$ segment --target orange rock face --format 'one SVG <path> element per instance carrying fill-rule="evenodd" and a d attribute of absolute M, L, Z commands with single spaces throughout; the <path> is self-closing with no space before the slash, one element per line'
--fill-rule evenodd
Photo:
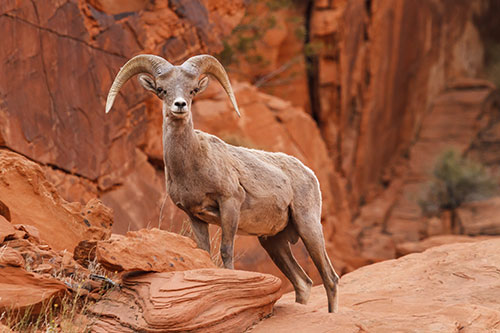
<path fill-rule="evenodd" d="M 0 51 L 0 62 L 4 71 L 0 83 L 0 144 L 51 167 L 50 177 L 67 200 L 83 203 L 105 192 L 105 202 L 118 211 L 125 208 L 117 200 L 122 194 L 111 195 L 122 188 L 137 188 L 138 179 L 132 175 L 144 160 L 136 155 L 136 148 L 142 146 L 146 136 L 147 115 L 145 106 L 146 94 L 133 83 L 128 84 L 116 106 L 116 111 L 105 117 L 103 103 L 114 76 L 127 59 L 138 53 L 153 53 L 161 55 L 173 62 L 178 62 L 196 53 L 213 53 L 222 49 L 221 36 L 227 34 L 239 22 L 244 11 L 244 1 L 174 1 L 164 2 L 96 0 L 57 2 L 33 2 L 24 0 L 1 2 L 0 7 L 0 22 L 4 28 L 3 46 Z M 159 207 L 146 206 L 141 212 L 145 222 L 151 220 Z M 147 195 L 154 186 L 144 181 L 137 196 Z M 133 220 L 123 220 L 122 233 Z"/>
<path fill-rule="evenodd" d="M 443 93 L 436 97 L 427 114 L 422 118 L 420 130 L 408 152 L 407 160 L 399 162 L 394 178 L 388 179 L 390 186 L 376 199 L 361 208 L 359 215 L 355 222 L 360 228 L 360 234 L 362 253 L 383 259 L 395 257 L 394 245 L 392 251 L 380 251 L 367 245 L 373 242 L 380 244 L 379 239 L 389 238 L 395 244 L 410 242 L 417 242 L 423 238 L 436 235 L 454 233 L 463 233 L 472 235 L 487 234 L 497 234 L 499 222 L 495 215 L 498 200 L 494 199 L 476 204 L 458 211 L 463 218 L 463 224 L 467 226 L 467 231 L 463 228 L 453 227 L 449 216 L 445 213 L 439 218 L 425 218 L 418 203 L 426 184 L 430 181 L 434 164 L 440 155 L 451 148 L 461 153 L 474 150 L 483 132 L 488 131 L 496 123 L 488 120 L 499 111 L 491 98 L 495 93 L 489 82 L 467 79 L 451 84 Z M 481 156 L 491 156 L 492 148 L 483 148 Z M 490 140 L 490 145 L 496 141 Z M 478 122 L 477 119 L 486 119 Z"/>
<path fill-rule="evenodd" d="M 180 271 L 201 268 L 216 268 L 206 251 L 197 248 L 196 243 L 189 238 L 176 234 L 154 228 L 150 230 L 143 229 L 135 232 L 128 232 L 125 237 L 115 237 L 106 241 L 101 241 L 97 243 L 96 254 L 98 262 L 111 271 L 148 271 L 161 272 Z"/>
<path fill-rule="evenodd" d="M 9 221 L 4 218 L 3 216 L 0 216 L 0 243 L 2 243 L 6 238 L 14 235 L 16 231 L 16 230 Z"/>
<path fill-rule="evenodd" d="M 398 256 L 403 256 L 412 253 L 422 252 L 430 248 L 439 246 L 447 244 L 460 243 L 470 243 L 477 242 L 493 238 L 493 237 L 484 236 L 480 236 L 474 237 L 462 235 L 441 235 L 430 237 L 418 242 L 408 242 L 402 243 L 397 245 L 396 251 Z"/>
<path fill-rule="evenodd" d="M 305 2 L 297 2 L 293 3 L 285 1 L 258 1 L 249 3 L 245 15 L 240 23 L 227 38 L 225 42 L 225 49 L 221 56 L 222 60 L 226 62 L 230 75 L 237 80 L 250 82 L 266 93 L 279 97 L 304 110 L 310 112 L 310 103 L 306 60 L 304 49 L 306 6 Z"/>
<path fill-rule="evenodd" d="M 457 210 L 458 217 L 460 226 L 464 234 L 471 235 L 500 235 L 500 197 L 495 197 L 491 199 L 477 202 L 472 202 L 464 205 Z"/>
<path fill-rule="evenodd" d="M 85 234 L 90 227 L 95 226 L 102 229 L 110 229 L 112 222 L 111 212 L 108 208 L 104 208 L 98 200 L 90 202 L 89 206 L 83 207 L 78 203 L 69 203 L 60 197 L 55 188 L 46 178 L 39 165 L 17 154 L 4 150 L 0 150 L 0 199 L 10 211 L 11 224 L 22 224 L 36 227 L 40 238 L 51 245 L 56 250 L 66 249 L 72 251 L 79 241 L 83 239 Z M 94 205 L 98 212 L 94 211 Z"/>
<path fill-rule="evenodd" d="M 368 1 L 326 1 L 317 0 L 311 17 L 318 19 L 311 23 L 311 40 L 323 45 L 317 56 L 316 81 L 318 88 L 319 104 L 315 111 L 323 135 L 332 157 L 336 162 L 337 171 L 345 176 L 351 190 L 350 202 L 353 207 L 370 200 L 377 191 L 394 176 L 391 168 L 408 150 L 423 124 L 422 120 L 438 94 L 451 82 L 461 78 L 472 78 L 481 75 L 483 47 L 474 16 L 481 16 L 488 7 L 487 1 L 445 2 L 439 7 L 431 1 L 414 2 L 410 0 Z"/>
<path fill-rule="evenodd" d="M 32 314 L 38 314 L 45 302 L 49 301 L 53 298 L 62 297 L 66 290 L 66 286 L 61 282 L 55 279 L 47 278 L 35 273 L 30 273 L 19 267 L 5 266 L 0 267 L 0 313 L 9 310 L 16 310 L 23 311 L 29 308 Z"/>
<path fill-rule="evenodd" d="M 452 332 L 458 330 L 485 332 L 499 331 L 500 312 L 497 301 L 500 296 L 500 282 L 498 275 L 500 240 L 496 239 L 474 243 L 446 245 L 434 248 L 418 254 L 414 254 L 361 268 L 342 277 L 340 284 L 340 305 L 338 314 L 328 314 L 323 288 L 314 286 L 310 303 L 306 306 L 294 303 L 294 294 L 288 294 L 276 303 L 274 316 L 255 326 L 251 332 L 287 332 L 291 331 L 310 332 L 330 331 L 347 332 L 417 332 Z"/>
<path fill-rule="evenodd" d="M 5 246 L 0 249 L 0 265 L 4 266 L 4 265 L 16 267 L 23 267 L 25 263 L 25 261 L 20 252 L 10 247 Z"/>
<path fill-rule="evenodd" d="M 450 219 L 430 222 L 423 218 L 414 198 L 437 154 L 448 145 L 457 145 L 490 165 L 498 165 L 499 122 L 495 118 L 498 102 L 493 85 L 476 78 L 482 75 L 484 43 L 479 27 L 491 0 L 445 1 L 438 6 L 430 0 L 417 3 L 409 0 L 333 1 L 317 0 L 273 12 L 267 4 L 252 4 L 243 23 L 261 18 L 267 29 L 248 56 L 263 55 L 263 63 L 252 63 L 252 59 L 239 54 L 241 62 L 229 68 L 243 116 L 237 119 L 215 83 L 192 104 L 196 127 L 219 136 L 231 143 L 293 154 L 314 170 L 319 178 L 323 195 L 323 224 L 328 251 L 338 272 L 346 272 L 366 263 L 397 256 L 397 244 L 451 231 Z M 21 0 L 0 3 L 0 23 L 3 28 L 0 62 L 3 70 L 0 79 L 0 145 L 21 153 L 44 167 L 33 172 L 20 170 L 0 176 L 0 215 L 13 224 L 36 225 L 41 239 L 58 249 L 72 249 L 81 241 L 95 241 L 109 237 L 110 213 L 96 204 L 94 213 L 90 200 L 99 197 L 115 213 L 114 231 L 122 234 L 150 226 L 179 231 L 187 217 L 165 197 L 162 155 L 160 102 L 132 82 L 124 87 L 113 112 L 105 117 L 103 110 L 106 94 L 118 69 L 132 56 L 144 52 L 159 54 L 176 64 L 194 54 L 222 52 L 225 39 L 242 19 L 248 1 L 187 1 L 100 0 L 48 2 Z M 238 268 L 255 269 L 280 274 L 253 237 L 236 241 Z M 300 244 L 294 249 L 301 263 L 317 282 L 318 274 Z M 235 82 L 234 78 L 250 80 L 260 87 Z M 295 31 L 299 20 L 304 31 Z M 82 205 L 64 203 L 59 197 Z M 53 182 L 60 196 L 47 183 Z"/>
<path fill-rule="evenodd" d="M 113 291 L 108 300 L 103 300 L 92 306 L 91 311 L 99 316 L 92 328 L 93 332 L 185 332 L 214 332 L 243 331 L 256 322 L 272 313 L 272 306 L 280 296 L 280 280 L 273 276 L 250 272 L 221 269 L 200 269 L 180 272 L 131 274 L 123 279 L 124 289 Z"/>

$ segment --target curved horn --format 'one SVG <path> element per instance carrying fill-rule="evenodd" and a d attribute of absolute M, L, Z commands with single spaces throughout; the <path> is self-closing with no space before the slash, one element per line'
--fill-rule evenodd
<path fill-rule="evenodd" d="M 240 114 L 236 100 L 227 74 L 224 68 L 216 58 L 210 55 L 197 55 L 199 56 L 194 56 L 185 61 L 181 66 L 184 67 L 193 66 L 198 75 L 206 74 L 210 74 L 216 78 L 222 86 L 226 92 L 229 97 L 232 104 L 239 117 Z"/>
<path fill-rule="evenodd" d="M 107 96 L 106 107 L 106 113 L 108 113 L 112 107 L 116 96 L 123 85 L 133 76 L 140 73 L 146 73 L 151 75 L 156 78 L 165 71 L 165 69 L 172 66 L 168 61 L 158 56 L 147 54 L 141 54 L 143 55 L 138 55 L 130 59 L 120 70 L 116 76 Z"/>

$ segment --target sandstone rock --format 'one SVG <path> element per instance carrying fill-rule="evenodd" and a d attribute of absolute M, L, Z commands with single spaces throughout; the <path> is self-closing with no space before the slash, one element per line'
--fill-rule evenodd
<path fill-rule="evenodd" d="M 436 236 L 430 237 L 418 242 L 407 242 L 396 245 L 396 252 L 398 257 L 406 255 L 411 253 L 415 253 L 422 252 L 430 248 L 447 244 L 460 243 L 471 243 L 486 240 L 493 237 L 481 236 L 475 237 L 460 235 L 440 235 Z"/>
<path fill-rule="evenodd" d="M 211 268 L 215 266 L 211 260 L 209 254 L 205 251 L 197 248 L 196 243 L 192 240 L 186 237 L 154 228 L 150 230 L 143 229 L 135 232 L 128 232 L 126 237 L 118 239 L 98 242 L 96 253 L 98 262 L 111 271 L 147 271 L 166 272 L 184 270 L 199 268 Z"/>
<path fill-rule="evenodd" d="M 73 259 L 81 265 L 88 268 L 90 262 L 94 261 L 96 257 L 97 240 L 84 240 L 77 245 L 74 250 Z"/>
<path fill-rule="evenodd" d="M 454 229 L 449 213 L 444 212 L 440 218 L 424 218 L 417 201 L 422 195 L 430 178 L 436 160 L 442 152 L 452 147 L 461 152 L 466 152 L 477 136 L 490 126 L 487 122 L 483 124 L 475 120 L 482 117 L 491 117 L 497 110 L 484 108 L 488 105 L 491 94 L 491 87 L 481 81 L 468 80 L 472 82 L 452 85 L 434 100 L 434 104 L 427 115 L 423 118 L 419 136 L 409 151 L 409 158 L 404 172 L 392 181 L 396 190 L 391 187 L 378 199 L 367 205 L 375 208 L 363 207 L 362 211 L 368 209 L 383 209 L 383 228 L 393 239 L 395 243 L 417 242 L 422 238 L 439 234 L 464 233 L 460 228 L 460 224 L 456 223 Z M 478 228 L 494 228 L 489 231 L 495 233 L 495 218 L 489 218 L 485 215 L 477 216 L 477 220 L 482 222 L 474 222 L 471 213 L 464 213 L 464 224 L 470 225 L 476 223 Z M 357 224 L 366 226 L 369 221 L 361 217 Z M 477 235 L 479 230 L 468 229 L 468 234 Z M 381 200 L 386 200 L 385 204 L 381 206 Z M 491 116 L 485 115 L 491 112 Z"/>
<path fill-rule="evenodd" d="M 9 266 L 19 267 L 23 267 L 25 263 L 24 259 L 20 253 L 20 252 L 16 250 L 6 246 L 2 246 L 1 248 L 0 246 L 0 266 L 8 265 Z"/>
<path fill-rule="evenodd" d="M 0 195 L 0 199 L 9 207 L 11 218 L 11 223 L 15 225 L 24 225 L 21 229 L 36 239 L 40 239 L 50 244 L 53 249 L 60 250 L 65 249 L 72 250 L 83 237 L 91 223 L 86 223 L 81 213 L 81 205 L 77 203 L 69 203 L 62 199 L 52 184 L 47 181 L 40 166 L 17 154 L 4 150 L 0 150 Z M 108 227 L 110 222 L 109 213 L 103 223 Z M 96 206 L 95 201 L 91 203 Z"/>
<path fill-rule="evenodd" d="M 69 279 L 69 281 L 84 276 L 88 276 L 89 272 L 72 259 L 72 253 L 65 250 L 61 251 L 54 251 L 49 245 L 38 242 L 32 237 L 25 237 L 19 238 L 15 238 L 5 241 L 0 249 L 5 250 L 12 265 L 17 266 L 21 266 L 29 271 L 45 273 L 49 273 L 49 275 L 57 276 L 62 279 Z"/>
<path fill-rule="evenodd" d="M 18 230 L 21 231 L 26 235 L 22 238 L 31 238 L 32 243 L 40 243 L 40 233 L 38 229 L 34 226 L 31 225 L 17 224 L 13 226 Z"/>
<path fill-rule="evenodd" d="M 496 197 L 486 200 L 478 201 L 465 204 L 457 209 L 457 216 L 458 222 L 463 233 L 469 235 L 500 235 L 500 197 Z"/>
<path fill-rule="evenodd" d="M 243 0 L 227 2 L 214 0 L 206 2 L 192 1 L 149 2 L 140 0 L 121 1 L 100 0 L 37 3 L 24 0 L 14 3 L 5 1 L 0 4 L 1 22 L 5 29 L 4 47 L 0 51 L 0 63 L 6 64 L 7 70 L 0 80 L 0 143 L 45 165 L 44 170 L 65 199 L 83 204 L 102 194 L 115 210 L 119 221 L 124 214 L 128 219 L 123 219 L 121 232 L 125 232 L 131 221 L 139 221 L 138 229 L 152 220 L 157 220 L 157 206 L 145 205 L 144 209 L 136 200 L 132 209 L 123 206 L 120 200 L 123 193 L 131 197 L 153 194 L 162 199 L 162 176 L 159 182 L 142 181 L 135 165 L 142 163 L 142 156 L 135 155 L 137 147 L 143 147 L 145 138 L 153 134 L 146 132 L 146 123 L 150 120 L 144 102 L 152 98 L 132 81 L 123 90 L 123 98 L 117 99 L 116 111 L 105 117 L 103 110 L 106 95 L 114 76 L 127 59 L 139 53 L 156 53 L 175 63 L 197 53 L 214 53 L 222 49 L 221 36 L 229 33 L 242 17 L 245 5 Z M 27 103 L 23 91 L 29 91 L 35 103 Z M 130 193 L 139 188 L 141 193 Z"/>
<path fill-rule="evenodd" d="M 158 226 L 158 222 L 161 206 L 165 197 L 163 167 L 161 167 L 161 175 L 148 161 L 148 156 L 138 149 L 135 152 L 135 164 L 134 171 L 128 174 L 123 185 L 103 194 L 101 198 L 106 205 L 113 207 L 116 221 L 113 227 L 113 232 L 123 234 L 131 230 L 137 230 L 151 226 Z M 161 142 L 161 135 L 154 139 Z M 168 202 L 172 201 L 167 197 Z"/>
<path fill-rule="evenodd" d="M 98 186 L 95 182 L 77 175 L 69 174 L 58 169 L 55 169 L 49 166 L 43 167 L 43 169 L 46 177 L 56 188 L 61 197 L 70 202 L 78 202 L 83 205 L 84 205 L 92 199 L 97 198 L 99 194 Z"/>
<path fill-rule="evenodd" d="M 377 261 L 394 258 L 396 257 L 396 248 L 393 240 L 391 236 L 383 233 L 380 226 L 375 228 L 368 228 L 364 230 L 360 234 L 360 244 L 362 248 L 361 253 L 362 257 L 371 259 Z"/>
<path fill-rule="evenodd" d="M 310 112 L 310 96 L 307 77 L 307 66 L 304 54 L 304 44 L 305 26 L 303 18 L 305 17 L 305 5 L 298 2 L 292 5 L 283 3 L 259 2 L 250 2 L 241 23 L 226 40 L 226 49 L 231 57 L 232 62 L 227 66 L 233 80 L 252 82 L 264 92 L 278 97 L 288 101 L 295 106 Z M 276 8 L 272 9 L 273 4 Z"/>
<path fill-rule="evenodd" d="M 88 0 L 87 2 L 100 11 L 113 15 L 123 13 L 130 12 L 134 12 L 142 10 L 146 8 L 147 2 L 146 0 L 129 0 L 125 1 L 107 0 Z"/>
<path fill-rule="evenodd" d="M 381 187 L 380 180 L 397 159 L 406 155 L 419 130 L 423 127 L 422 120 L 438 95 L 446 88 L 456 89 L 475 84 L 474 89 L 490 90 L 492 85 L 480 81 L 465 83 L 467 79 L 477 77 L 483 66 L 480 58 L 484 48 L 478 30 L 479 22 L 475 17 L 482 15 L 488 7 L 483 0 L 463 2 L 459 4 L 450 2 L 438 7 L 431 1 L 422 1 L 417 4 L 409 0 L 369 1 L 330 1 L 316 0 L 310 15 L 311 22 L 310 41 L 324 46 L 313 58 L 313 84 L 317 85 L 318 102 L 314 111 L 324 138 L 332 156 L 337 163 L 337 171 L 345 176 L 352 189 L 351 205 L 355 209 L 370 190 Z M 445 118 L 454 122 L 467 122 L 468 111 L 463 109 L 463 116 Z M 446 123 L 448 130 L 459 131 L 461 125 Z M 477 124 L 477 120 L 473 120 L 470 125 Z M 428 121 L 435 122 L 431 116 Z"/>
<path fill-rule="evenodd" d="M 0 216 L 4 217 L 7 221 L 9 221 L 11 220 L 10 211 L 8 207 L 1 201 L 0 202 Z"/>
<path fill-rule="evenodd" d="M 88 226 L 96 226 L 102 228 L 106 230 L 111 230 L 113 223 L 113 210 L 103 204 L 100 200 L 94 198 L 89 200 L 86 205 L 82 210 L 81 214 L 84 219 L 84 223 Z"/>
<path fill-rule="evenodd" d="M 37 314 L 50 302 L 55 298 L 59 298 L 63 296 L 66 290 L 66 286 L 61 282 L 52 278 L 47 278 L 35 273 L 30 273 L 19 267 L 2 266 L 0 269 L 0 312 L 7 311 L 23 311 L 28 310 L 33 314 Z"/>
<path fill-rule="evenodd" d="M 453 232 L 451 217 L 451 213 L 448 211 L 444 211 L 440 217 L 430 217 L 427 221 L 427 227 L 426 234 L 430 237 L 438 235 L 443 235 L 452 234 Z"/>
<path fill-rule="evenodd" d="M 252 324 L 271 314 L 273 305 L 280 296 L 280 280 L 273 276 L 243 271 L 220 269 L 200 269 L 179 272 L 134 274 L 129 274 L 123 278 L 124 289 L 113 291 L 106 300 L 102 300 L 90 309 L 93 313 L 98 314 L 98 318 L 92 328 L 93 332 L 132 332 L 136 331 L 151 332 L 213 332 L 244 331 Z"/>
<path fill-rule="evenodd" d="M 253 328 L 252 332 L 287 332 L 291 331 L 310 332 L 336 331 L 341 332 L 453 332 L 460 330 L 475 332 L 494 332 L 499 330 L 500 314 L 497 301 L 500 296 L 500 281 L 498 277 L 500 238 L 473 243 L 452 244 L 436 247 L 420 253 L 363 267 L 342 277 L 340 285 L 340 301 L 339 314 L 327 314 L 327 301 L 322 287 L 314 287 L 309 305 L 294 304 L 294 294 L 285 294 L 275 306 L 275 315 Z"/>
<path fill-rule="evenodd" d="M 343 11 L 339 9 L 324 9 L 322 10 L 318 10 L 313 12 L 311 20 L 311 34 L 318 36 L 323 36 L 337 32 L 339 25 L 340 18 L 343 13 Z"/>
<path fill-rule="evenodd" d="M 5 145 L 28 156 L 36 161 L 53 165 L 69 173 L 74 173 L 93 181 L 106 175 L 110 181 L 110 186 L 121 182 L 123 176 L 130 172 L 130 165 L 139 137 L 144 134 L 143 127 L 137 125 L 145 120 L 143 101 L 145 94 L 132 84 L 124 88 L 125 98 L 121 98 L 116 107 L 122 110 L 106 117 L 102 111 L 104 100 L 114 75 L 127 59 L 138 53 L 155 53 L 166 57 L 173 62 L 202 51 L 214 53 L 222 49 L 221 36 L 228 33 L 238 22 L 244 11 L 244 1 L 200 3 L 196 1 L 151 3 L 139 0 L 120 1 L 102 0 L 33 3 L 27 0 L 14 3 L 4 1 L 0 6 L 1 17 L 0 21 L 5 31 L 4 46 L 0 52 L 0 62 L 8 65 L 0 81 L 1 98 L 0 109 L 0 136 Z M 25 98 L 24 91 L 31 91 L 32 104 Z M 124 117 L 124 110 L 130 110 Z M 53 123 L 58 125 L 53 131 Z"/>
<path fill-rule="evenodd" d="M 16 230 L 12 224 L 2 216 L 0 216 L 0 244 L 7 238 L 12 236 L 15 234 Z"/>

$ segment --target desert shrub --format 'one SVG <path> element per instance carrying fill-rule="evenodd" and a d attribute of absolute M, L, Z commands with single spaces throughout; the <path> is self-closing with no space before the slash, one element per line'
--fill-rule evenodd
<path fill-rule="evenodd" d="M 447 150 L 440 155 L 437 159 L 433 171 L 433 178 L 426 187 L 423 196 L 419 199 L 419 204 L 425 215 L 434 215 L 443 210 L 452 210 L 467 202 L 487 199 L 496 193 L 498 186 L 498 180 L 494 178 L 482 164 L 464 157 L 455 150 Z"/>
<path fill-rule="evenodd" d="M 253 0 L 249 5 L 245 16 L 240 23 L 233 30 L 229 38 L 223 41 L 223 50 L 216 56 L 228 71 L 236 73 L 243 76 L 247 80 L 253 83 L 258 82 L 261 77 L 271 73 L 262 73 L 256 75 L 242 71 L 240 67 L 243 65 L 240 60 L 252 65 L 264 68 L 270 65 L 269 60 L 262 55 L 267 51 L 263 50 L 261 42 L 268 31 L 277 26 L 277 12 L 283 10 L 297 10 L 303 5 L 300 0 Z M 294 31 L 294 37 L 301 42 L 305 42 L 306 34 L 306 28 L 304 19 L 299 10 L 296 15 L 290 15 L 287 19 L 287 26 Z M 304 56 L 301 54 L 297 54 L 283 63 L 278 71 L 271 76 L 273 80 L 277 80 L 277 74 L 281 74 Z M 288 71 L 286 77 L 301 74 L 293 71 Z M 266 81 L 266 85 L 272 80 L 268 77 Z M 268 69 L 273 73 L 277 69 Z"/>

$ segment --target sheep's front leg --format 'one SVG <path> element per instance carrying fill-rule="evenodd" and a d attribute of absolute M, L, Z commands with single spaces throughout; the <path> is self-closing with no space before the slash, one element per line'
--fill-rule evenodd
<path fill-rule="evenodd" d="M 234 254 L 234 240 L 238 226 L 238 222 L 240 213 L 241 202 L 235 198 L 231 198 L 223 201 L 219 204 L 220 209 L 221 225 L 222 232 L 221 247 L 221 256 L 225 268 L 232 269 L 234 268 L 233 256 Z"/>
<path fill-rule="evenodd" d="M 210 254 L 210 244 L 209 235 L 208 224 L 194 216 L 190 216 L 191 224 L 192 228 L 198 248 L 199 248 L 206 251 Z"/>

